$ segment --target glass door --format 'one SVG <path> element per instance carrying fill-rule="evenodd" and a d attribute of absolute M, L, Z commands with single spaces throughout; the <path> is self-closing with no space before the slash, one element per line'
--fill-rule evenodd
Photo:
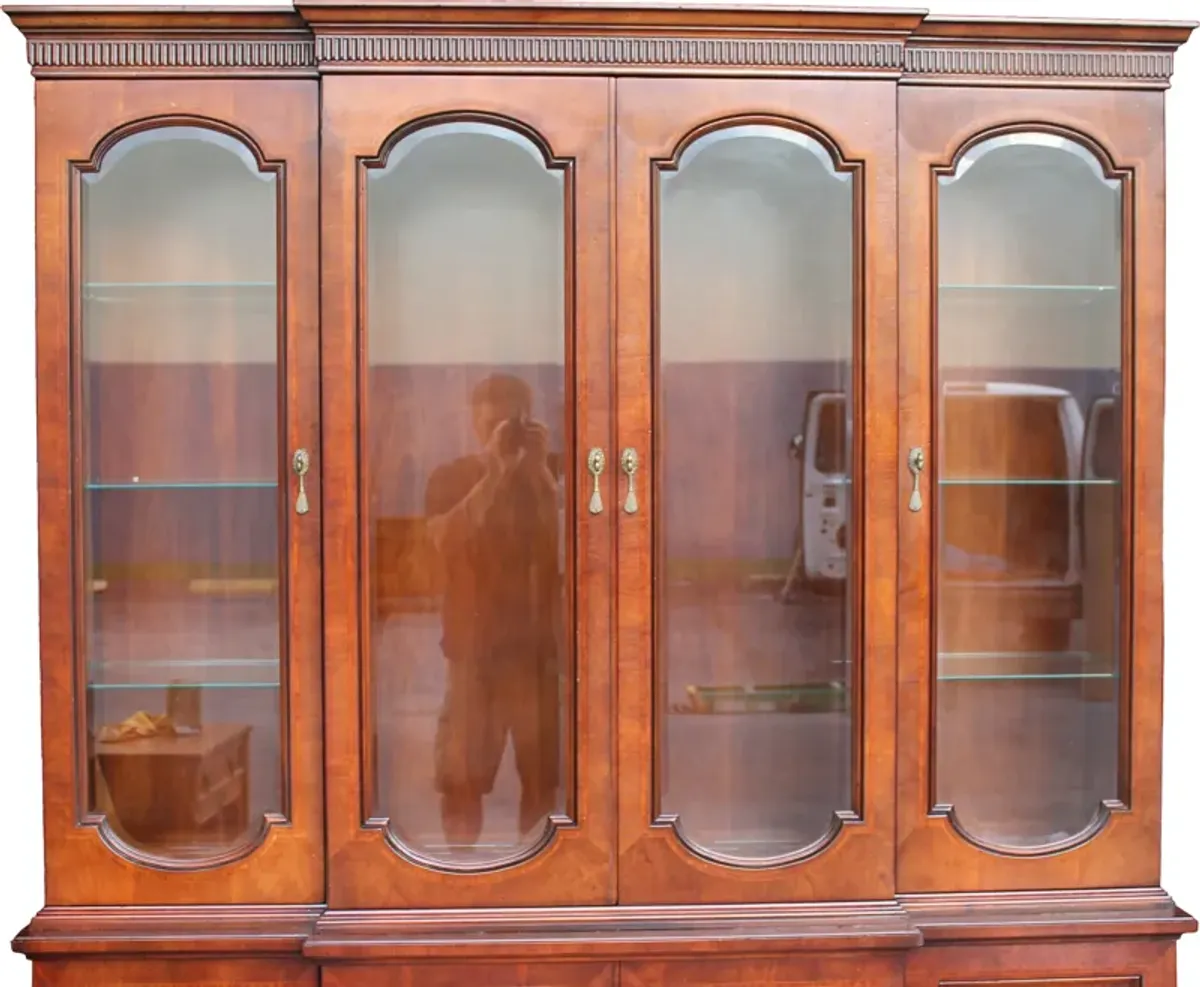
<path fill-rule="evenodd" d="M 338 368 L 326 408 L 341 480 L 330 539 L 327 627 L 350 660 L 329 668 L 330 732 L 361 774 L 335 777 L 331 786 L 332 903 L 338 906 L 562 904 L 610 901 L 612 881 L 607 756 L 611 686 L 607 620 L 612 487 L 609 461 L 607 291 L 607 86 L 603 80 L 336 79 L 325 92 L 327 207 L 347 234 L 326 238 L 328 367 Z"/>
<path fill-rule="evenodd" d="M 878 479 L 895 446 L 889 417 L 871 413 L 894 402 L 894 351 L 887 332 L 894 309 L 890 211 L 895 207 L 889 86 L 856 82 L 853 111 L 845 105 L 847 88 L 831 83 L 620 80 L 618 138 L 619 286 L 617 403 L 621 515 L 618 519 L 620 894 L 622 902 L 679 902 L 889 896 L 892 816 L 892 527 L 895 487 Z"/>
<path fill-rule="evenodd" d="M 1134 510 L 1139 494 L 1129 478 L 1138 444 L 1152 427 L 1135 382 L 1136 349 L 1159 329 L 1136 305 L 1133 221 L 1141 165 L 1117 155 L 1128 139 L 1118 126 L 1100 126 L 1101 112 L 1059 122 L 1039 117 L 1052 101 L 1023 97 L 1030 124 L 990 99 L 970 121 L 945 93 L 908 97 L 901 118 L 942 121 L 907 165 L 913 185 L 929 196 L 919 220 L 909 208 L 907 231 L 927 233 L 936 247 L 927 285 L 916 272 L 904 282 L 928 301 L 927 343 L 914 306 L 903 331 L 914 390 L 906 419 L 913 458 L 927 453 L 927 468 L 905 477 L 915 497 L 901 517 L 906 575 L 928 586 L 927 609 L 908 625 L 914 647 L 900 652 L 923 666 L 902 680 L 912 683 L 912 712 L 923 702 L 928 728 L 901 741 L 913 785 L 901 797 L 915 836 L 902 857 L 901 890 L 971 890 L 980 887 L 1070 886 L 1104 881 L 1103 873 L 1146 872 L 1127 849 L 1092 850 L 1102 842 L 1139 840 L 1134 811 L 1146 811 L 1146 756 L 1131 716 L 1157 674 L 1154 656 L 1133 657 L 1128 643 L 1141 606 L 1134 594 L 1137 540 L 1154 536 Z"/>
<path fill-rule="evenodd" d="M 165 900 L 316 901 L 321 895 L 319 656 L 320 513 L 315 296 L 291 279 L 311 279 L 315 267 L 313 195 L 317 166 L 300 128 L 315 126 L 314 93 L 299 86 L 281 94 L 294 118 L 286 127 L 253 103 L 231 118 L 213 96 L 157 100 L 142 87 L 107 82 L 64 111 L 56 146 L 39 152 L 57 167 L 68 159 L 69 256 L 70 340 L 58 324 L 40 327 L 41 374 L 58 373 L 73 386 L 43 389 L 44 402 L 69 395 L 70 407 L 42 408 L 42 442 L 69 433 L 70 462 L 44 454 L 43 525 L 60 509 L 71 519 L 73 538 L 43 540 L 48 574 L 69 572 L 71 622 L 46 605 L 47 624 L 74 627 L 68 649 L 46 648 L 47 666 L 73 656 L 71 675 L 47 674 L 49 693 L 69 681 L 77 692 L 49 710 L 63 736 L 74 736 L 75 818 L 67 830 L 54 810 L 49 819 L 50 902 Z M 70 504 L 59 502 L 56 470 L 65 465 Z M 58 772 L 60 743 L 50 743 L 46 770 Z M 64 232 L 51 224 L 40 240 L 46 251 Z M 259 883 L 260 866 L 284 876 Z"/>

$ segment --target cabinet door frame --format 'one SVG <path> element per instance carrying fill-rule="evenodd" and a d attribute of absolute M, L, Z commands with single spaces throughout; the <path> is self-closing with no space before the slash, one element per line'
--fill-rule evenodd
<path fill-rule="evenodd" d="M 316 85 L 304 80 L 38 80 L 37 85 L 37 368 L 43 760 L 48 905 L 171 903 L 176 904 L 263 904 L 320 902 L 324 889 L 320 679 L 320 598 L 321 532 L 318 377 Z M 219 866 L 163 867 L 110 838 L 100 817 L 87 813 L 78 743 L 87 721 L 79 688 L 77 629 L 81 619 L 77 549 L 82 456 L 72 410 L 78 394 L 80 319 L 75 253 L 81 248 L 75 201 L 78 170 L 96 166 L 111 134 L 152 129 L 159 118 L 166 125 L 209 123 L 247 138 L 265 162 L 280 165 L 279 260 L 280 351 L 277 378 L 286 393 L 280 396 L 279 455 L 281 540 L 286 547 L 286 599 L 280 674 L 289 718 L 280 725 L 285 813 L 267 815 L 265 834 L 251 846 L 219 858 Z M 296 491 L 290 467 L 292 449 L 309 448 L 313 467 L 306 477 L 311 510 L 301 518 L 290 507 Z"/>
<path fill-rule="evenodd" d="M 610 610 L 614 457 L 610 454 L 609 311 L 609 143 L 611 84 L 603 78 L 490 76 L 338 76 L 324 79 L 322 120 L 323 442 L 325 453 L 325 555 L 326 746 L 329 903 L 331 908 L 466 907 L 502 902 L 510 906 L 602 904 L 613 900 Z M 386 819 L 369 818 L 367 768 L 371 734 L 364 630 L 369 613 L 360 548 L 365 506 L 360 489 L 359 431 L 364 399 L 359 380 L 365 358 L 359 304 L 366 281 L 358 246 L 364 161 L 377 158 L 393 134 L 417 120 L 466 117 L 514 123 L 538 133 L 558 160 L 569 159 L 574 193 L 568 214 L 573 220 L 574 284 L 566 287 L 574 302 L 574 364 L 565 368 L 575 387 L 575 430 L 571 463 L 576 507 L 566 531 L 575 538 L 575 626 L 568 628 L 575 656 L 573 745 L 574 815 L 571 823 L 556 823 L 548 841 L 513 864 L 474 871 L 435 868 L 407 853 L 389 836 Z M 605 510 L 594 517 L 587 512 L 591 480 L 584 461 L 589 446 L 604 449 L 609 463 L 599 482 Z"/>
<path fill-rule="evenodd" d="M 1128 294 L 1122 337 L 1124 423 L 1132 427 L 1122 444 L 1123 487 L 1132 504 L 1121 508 L 1126 564 L 1120 599 L 1128 609 L 1122 623 L 1122 696 L 1119 776 L 1129 803 L 1114 804 L 1086 840 L 1041 854 L 1004 855 L 962 836 L 946 811 L 934 811 L 934 712 L 932 662 L 935 653 L 933 539 L 930 512 L 900 512 L 898 847 L 898 884 L 900 892 L 1003 890 L 1158 885 L 1160 854 L 1162 665 L 1162 493 L 1164 346 L 1164 216 L 1163 97 L 1162 92 L 1005 88 L 965 90 L 928 86 L 901 87 L 899 101 L 901 202 L 900 249 L 900 458 L 912 447 L 933 448 L 935 260 L 937 253 L 934 170 L 950 165 L 959 149 L 980 135 L 996 130 L 1049 129 L 1075 133 L 1104 150 L 1120 173 L 1128 172 L 1124 215 L 1137 225 L 1122 231 L 1127 260 L 1122 270 Z M 932 501 L 938 471 L 935 455 L 920 482 Z"/>
<path fill-rule="evenodd" d="M 893 894 L 894 822 L 896 424 L 895 83 L 890 81 L 625 78 L 618 80 L 617 187 L 618 239 L 617 448 L 633 447 L 647 465 L 638 475 L 639 512 L 618 519 L 618 724 L 619 886 L 622 903 L 757 902 L 888 898 Z M 768 868 L 729 866 L 690 851 L 669 819 L 660 818 L 655 803 L 655 674 L 653 553 L 658 469 L 654 447 L 654 286 L 653 162 L 671 160 L 686 139 L 708 124 L 766 119 L 793 121 L 822 134 L 837 147 L 844 162 L 859 162 L 861 215 L 856 216 L 860 270 L 856 270 L 861 316 L 856 345 L 856 430 L 862 527 L 855 541 L 857 589 L 851 593 L 857 655 L 855 811 L 814 854 Z"/>

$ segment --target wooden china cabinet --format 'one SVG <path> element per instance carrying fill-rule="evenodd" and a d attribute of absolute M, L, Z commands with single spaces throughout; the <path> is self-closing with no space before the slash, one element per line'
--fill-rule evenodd
<path fill-rule="evenodd" d="M 1164 355 L 1164 90 L 1191 25 L 932 18 L 923 12 L 591 0 L 306 0 L 292 9 L 10 7 L 37 77 L 37 343 L 46 906 L 16 939 L 40 987 L 600 987 L 1003 987 L 1175 987 L 1175 939 L 1197 927 L 1159 885 L 1162 664 L 1161 488 Z"/>

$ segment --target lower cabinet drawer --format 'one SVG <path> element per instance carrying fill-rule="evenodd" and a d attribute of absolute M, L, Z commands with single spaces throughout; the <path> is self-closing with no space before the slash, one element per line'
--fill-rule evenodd
<path fill-rule="evenodd" d="M 340 964 L 322 967 L 321 987 L 615 987 L 616 967 L 610 964 L 568 963 L 451 963 L 432 962 L 420 964 Z"/>
<path fill-rule="evenodd" d="M 903 955 L 899 953 L 869 953 L 847 954 L 814 952 L 792 957 L 706 959 L 653 962 L 624 962 L 620 969 L 620 987 L 795 987 L 902 987 L 904 975 Z"/>
<path fill-rule="evenodd" d="M 446 964 L 435 962 L 424 964 L 339 964 L 323 967 L 321 987 L 739 987 L 903 987 L 904 965 L 902 954 L 837 954 L 813 953 L 800 957 L 706 959 L 596 964 L 565 962 L 534 964 Z"/>
<path fill-rule="evenodd" d="M 1176 987 L 1175 941 L 1115 941 L 1109 940 L 1066 944 L 1030 943 L 995 945 L 927 945 L 912 951 L 908 957 L 905 987 Z"/>
<path fill-rule="evenodd" d="M 36 960 L 33 965 L 33 987 L 318 987 L 319 981 L 316 967 L 299 959 L 278 958 L 274 959 L 121 959 L 78 960 L 72 959 Z"/>

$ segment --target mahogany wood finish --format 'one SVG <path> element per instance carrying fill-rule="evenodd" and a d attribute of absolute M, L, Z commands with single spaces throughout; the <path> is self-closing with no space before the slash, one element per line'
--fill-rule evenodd
<path fill-rule="evenodd" d="M 191 987 L 318 987 L 319 971 L 296 960 L 266 959 L 243 960 L 235 959 L 156 959 L 54 961 L 35 965 L 33 987 L 169 987 L 182 984 Z"/>
<path fill-rule="evenodd" d="M 324 905 L 259 906 L 233 905 L 203 906 L 47 906 L 15 940 L 14 947 L 32 957 L 52 957 L 163 953 L 212 954 L 298 954 L 324 909 Z"/>
<path fill-rule="evenodd" d="M 1151 885 L 1157 882 L 1160 846 L 1162 666 L 1161 489 L 1164 336 L 1163 149 L 1161 129 L 1147 128 L 1144 121 L 1162 119 L 1162 94 L 1016 91 L 971 91 L 901 87 L 899 111 L 901 186 L 912 191 L 900 199 L 901 342 L 901 449 L 933 446 L 932 412 L 936 396 L 933 324 L 936 295 L 930 247 L 936 227 L 932 169 L 948 165 L 971 140 L 1000 128 L 1047 127 L 1095 141 L 1117 168 L 1133 170 L 1127 189 L 1137 226 L 1123 230 L 1128 244 L 1131 310 L 1123 331 L 1123 393 L 1132 396 L 1126 420 L 1132 442 L 1125 443 L 1124 475 L 1131 502 L 1123 519 L 1124 540 L 1133 542 L 1123 574 L 1123 682 L 1133 682 L 1122 702 L 1121 799 L 1098 809 L 1097 824 L 1069 850 L 1025 856 L 1003 855 L 986 850 L 955 824 L 952 807 L 933 804 L 934 609 L 933 510 L 911 515 L 900 523 L 900 677 L 898 739 L 898 887 L 905 892 L 997 890 Z M 1022 785 L 1023 771 L 995 778 L 995 785 Z M 935 455 L 927 482 L 935 484 L 939 474 Z"/>
<path fill-rule="evenodd" d="M 892 902 L 832 903 L 775 905 L 610 906 L 606 908 L 373 911 L 369 913 L 327 911 L 305 946 L 305 954 L 319 959 L 350 960 L 365 956 L 377 960 L 429 960 L 447 948 L 460 959 L 536 956 L 558 960 L 684 957 L 710 954 L 760 956 L 767 954 L 843 950 L 896 950 L 920 945 L 920 936 L 906 914 Z"/>
<path fill-rule="evenodd" d="M 747 960 L 721 960 L 706 962 L 638 963 L 623 964 L 621 970 L 621 987 L 723 987 L 734 984 L 761 983 L 818 987 L 899 987 L 903 982 L 902 954 L 869 956 L 833 953 L 808 960 L 769 959 Z"/>
<path fill-rule="evenodd" d="M 617 970 L 613 966 L 597 964 L 549 964 L 545 963 L 495 964 L 485 966 L 448 963 L 435 965 L 391 966 L 350 965 L 328 969 L 323 974 L 322 987 L 456 987 L 464 983 L 476 984 L 480 987 L 615 987 Z"/>
<path fill-rule="evenodd" d="M 365 417 L 362 384 L 365 362 L 361 320 L 366 288 L 362 241 L 364 160 L 379 158 L 394 134 L 418 121 L 463 116 L 530 128 L 555 157 L 571 161 L 566 208 L 574 254 L 567 266 L 570 333 L 567 400 L 574 399 L 575 436 L 569 436 L 566 462 L 572 464 L 578 489 L 588 489 L 581 450 L 609 445 L 609 161 L 605 139 L 610 123 L 610 85 L 603 80 L 448 77 L 379 79 L 357 76 L 327 79 L 323 92 L 323 357 L 325 365 L 346 370 L 327 377 L 324 389 L 326 653 L 345 656 L 342 661 L 327 661 L 326 771 L 330 794 L 328 822 L 329 904 L 335 908 L 487 905 L 598 904 L 614 899 L 611 739 L 612 674 L 609 662 L 612 510 L 589 515 L 586 496 L 577 496 L 567 532 L 574 542 L 574 628 L 575 713 L 572 817 L 554 820 L 550 840 L 510 867 L 449 874 L 423 865 L 389 836 L 386 819 L 371 818 L 371 689 L 365 629 L 370 626 L 370 590 L 361 552 L 367 469 L 356 431 Z M 604 477 L 603 501 L 615 504 L 611 469 Z"/>
<path fill-rule="evenodd" d="M 1175 983 L 1175 957 L 1173 945 L 1162 941 L 1138 943 L 1120 940 L 1072 944 L 1005 944 L 982 948 L 964 945 L 929 947 L 909 953 L 907 961 L 905 987 L 1051 987 L 1172 987 Z"/>
<path fill-rule="evenodd" d="M 71 270 L 71 162 L 87 163 L 110 134 L 132 123 L 153 127 L 155 119 L 215 121 L 245 135 L 267 160 L 282 161 L 284 171 L 280 251 L 281 311 L 287 315 L 280 334 L 286 358 L 286 416 L 280 418 L 280 448 L 318 448 L 316 301 L 316 88 L 310 81 L 162 80 L 150 85 L 123 80 L 38 82 L 38 363 L 42 613 L 43 737 L 48 901 L 56 905 L 133 904 L 151 902 L 207 904 L 314 903 L 323 897 L 320 640 L 320 488 L 317 476 L 309 483 L 314 510 L 304 518 L 287 511 L 287 650 L 282 680 L 288 684 L 284 763 L 289 805 L 285 815 L 268 819 L 265 832 L 218 869 L 181 870 L 145 865 L 110 841 L 101 818 L 80 819 L 79 786 L 85 766 L 75 742 L 76 710 L 81 709 L 74 635 L 81 577 L 77 572 L 72 535 L 80 483 L 70 425 L 72 390 L 64 385 L 78 374 L 78 349 L 69 330 L 77 316 Z M 279 476 L 285 478 L 288 463 L 279 463 Z"/>
<path fill-rule="evenodd" d="M 633 448 L 648 465 L 636 515 L 622 517 L 618 528 L 619 590 L 617 604 L 620 849 L 619 894 L 624 903 L 878 898 L 890 892 L 893 845 L 894 579 L 896 496 L 894 392 L 895 307 L 893 86 L 885 82 L 860 82 L 851 90 L 836 82 L 624 80 L 618 81 L 618 180 L 617 449 Z M 862 523 L 849 571 L 864 581 L 846 590 L 855 610 L 851 655 L 860 670 L 851 688 L 856 751 L 851 815 L 837 818 L 819 852 L 766 869 L 729 866 L 701 856 L 682 842 L 680 833 L 660 809 L 662 713 L 664 642 L 654 616 L 665 575 L 654 557 L 664 512 L 678 508 L 655 501 L 663 485 L 662 450 L 672 440 L 663 433 L 655 321 L 658 222 L 653 191 L 661 164 L 676 160 L 688 142 L 714 126 L 765 122 L 800 126 L 830 142 L 840 163 L 852 164 L 856 190 L 856 281 L 863 295 L 856 324 L 854 393 L 860 395 L 853 415 L 861 436 L 858 456 L 868 482 L 853 510 Z M 730 470 L 737 451 L 732 441 L 713 437 L 698 459 L 714 471 Z"/>
<path fill-rule="evenodd" d="M 934 18 L 922 11 L 603 0 L 300 0 L 294 10 L 11 7 L 37 80 L 37 335 L 42 697 L 48 903 L 12 944 L 31 958 L 37 987 L 720 987 L 764 983 L 822 987 L 1175 987 L 1175 940 L 1197 926 L 1159 885 L 1162 676 L 1161 502 L 1164 326 L 1164 101 L 1177 49 L 1194 25 Z M 711 376 L 698 372 L 668 416 L 661 393 L 659 174 L 672 171 L 691 140 L 737 123 L 789 129 L 817 142 L 853 184 L 853 335 L 848 586 L 834 588 L 849 616 L 850 795 L 824 836 L 804 847 L 753 860 L 685 840 L 689 819 L 664 811 L 663 525 L 669 517 L 665 422 L 717 407 Z M 397 617 L 431 630 L 441 586 L 425 518 L 406 505 L 372 520 L 371 477 L 398 488 L 414 482 L 408 453 L 434 450 L 438 434 L 405 434 L 385 462 L 388 427 L 417 418 L 428 393 L 450 402 L 468 379 L 469 351 L 375 392 L 369 387 L 367 177 L 401 138 L 434 121 L 493 124 L 516 131 L 564 181 L 564 359 L 546 372 L 563 381 L 566 603 L 572 672 L 564 700 L 565 808 L 552 812 L 543 838 L 476 869 L 422 855 L 378 809 L 379 738 L 371 658 L 373 620 Z M 1087 498 L 1088 513 L 1121 511 L 1096 551 L 1123 558 L 1120 626 L 1088 632 L 1118 678 L 1081 687 L 1081 697 L 1120 705 L 1118 788 L 1087 831 L 1040 848 L 987 848 L 935 798 L 937 620 L 968 642 L 1001 613 L 1024 613 L 1026 598 L 969 609 L 937 594 L 937 176 L 978 136 L 1027 128 L 1077 138 L 1124 187 L 1120 485 Z M 95 413 L 121 434 L 95 461 L 117 479 L 145 456 L 167 469 L 257 461 L 270 437 L 238 426 L 255 400 L 277 403 L 279 588 L 249 578 L 196 586 L 200 610 L 213 592 L 279 593 L 285 624 L 280 723 L 283 803 L 244 844 L 208 860 L 156 859 L 122 844 L 88 803 L 82 586 L 115 599 L 137 559 L 83 572 L 83 420 Z M 83 408 L 78 172 L 99 166 L 108 138 L 158 123 L 199 124 L 243 140 L 280 185 L 278 362 L 272 371 L 171 366 L 147 384 L 107 366 L 106 396 Z M 809 388 L 770 376 L 773 351 L 748 370 L 710 462 L 693 434 L 686 459 L 729 517 L 776 496 L 754 470 L 736 473 L 744 436 L 778 429 Z M 822 750 L 750 749 L 718 722 L 718 757 L 693 751 L 717 809 L 740 763 L 793 783 Z M 156 492 L 119 524 L 141 523 L 138 546 L 168 544 L 179 508 Z M 191 539 L 220 555 L 267 538 L 260 524 L 193 524 Z M 211 412 L 212 432 L 188 460 L 163 438 L 222 394 L 238 395 Z M 689 548 L 697 573 L 767 563 L 765 518 L 733 560 Z M 1063 651 L 1075 593 L 1055 594 L 1036 650 Z M 994 790 L 1016 798 L 1033 771 L 1014 744 Z M 296 514 L 290 452 L 309 449 L 308 514 Z M 739 669 L 746 639 L 733 632 L 711 645 L 721 667 Z M 622 449 L 638 452 L 637 509 L 626 510 Z M 600 513 L 590 512 L 590 448 L 605 452 Z M 928 453 L 915 512 L 907 454 L 915 445 Z M 1102 578 L 1081 588 L 1084 607 L 1114 596 Z M 240 817 L 239 752 L 223 780 Z M 128 408 L 176 399 L 161 424 Z M 977 738 L 954 753 L 962 775 L 986 744 Z M 795 472 L 780 473 L 781 502 L 799 503 Z M 139 741 L 116 760 L 159 751 L 157 741 Z M 788 707 L 771 715 L 822 717 L 830 711 Z M 758 290 L 713 277 L 728 297 Z M 753 571 L 758 596 L 778 573 Z"/>

